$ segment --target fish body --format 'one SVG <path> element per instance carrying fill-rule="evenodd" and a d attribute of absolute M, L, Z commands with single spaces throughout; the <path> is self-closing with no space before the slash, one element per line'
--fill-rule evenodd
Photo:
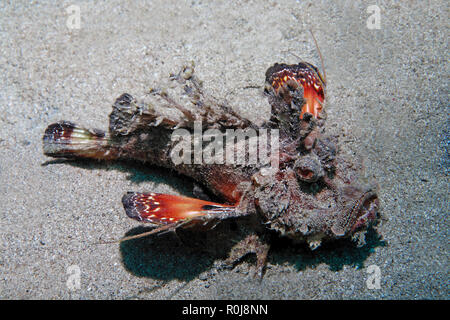
<path fill-rule="evenodd" d="M 235 113 L 232 108 L 205 93 L 192 65 L 183 67 L 179 73 L 170 76 L 166 85 L 153 89 L 140 102 L 127 93 L 122 95 L 114 102 L 108 131 L 86 129 L 68 121 L 62 121 L 49 125 L 43 136 L 43 151 L 47 156 L 61 158 L 88 158 L 101 160 L 132 159 L 172 170 L 194 179 L 214 195 L 218 202 L 172 195 L 128 192 L 121 199 L 128 216 L 139 221 L 153 224 L 157 227 L 150 234 L 189 225 L 203 225 L 208 222 L 251 217 L 252 224 L 246 237 L 234 247 L 227 262 L 232 263 L 249 252 L 256 253 L 258 274 L 262 274 L 270 244 L 266 233 L 274 233 L 297 240 L 305 240 L 313 250 L 325 239 L 348 237 L 363 232 L 378 219 L 379 202 L 375 184 L 359 183 L 360 171 L 357 166 L 339 156 L 335 138 L 325 135 L 325 82 L 317 68 L 308 63 L 302 62 L 296 65 L 276 64 L 267 70 L 265 93 L 271 106 L 270 119 L 261 125 L 257 125 Z"/>

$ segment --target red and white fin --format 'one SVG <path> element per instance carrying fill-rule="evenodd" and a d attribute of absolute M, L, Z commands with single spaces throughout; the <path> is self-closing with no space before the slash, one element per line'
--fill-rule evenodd
<path fill-rule="evenodd" d="M 175 224 L 183 221 L 187 221 L 200 217 L 206 220 L 216 218 L 225 218 L 229 216 L 236 216 L 236 206 L 221 204 L 202 200 L 188 197 L 156 193 L 143 193 L 129 192 L 123 196 L 122 201 L 126 213 L 129 217 L 139 221 L 162 225 Z"/>

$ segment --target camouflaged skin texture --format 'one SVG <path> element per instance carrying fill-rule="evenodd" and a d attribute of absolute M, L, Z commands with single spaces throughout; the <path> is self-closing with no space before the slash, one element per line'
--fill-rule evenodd
<path fill-rule="evenodd" d="M 307 242 L 312 249 L 317 248 L 323 240 L 350 237 L 361 239 L 369 225 L 377 220 L 378 202 L 375 183 L 361 183 L 361 168 L 339 156 L 336 138 L 325 134 L 325 109 L 316 117 L 306 112 L 301 118 L 300 113 L 305 103 L 303 86 L 291 84 L 273 86 L 272 72 L 284 68 L 298 70 L 310 64 L 289 66 L 276 64 L 267 71 L 265 93 L 271 106 L 271 119 L 261 126 L 257 126 L 235 113 L 231 107 L 204 93 L 201 82 L 194 73 L 193 65 L 184 66 L 178 74 L 171 75 L 160 87 L 151 89 L 141 102 L 125 93 L 115 101 L 110 118 L 109 133 L 89 130 L 94 141 L 88 156 L 76 152 L 66 153 L 70 157 L 87 157 L 95 153 L 97 158 L 134 159 L 173 170 L 181 174 L 191 177 L 224 202 L 237 205 L 237 209 L 229 218 L 244 218 L 240 228 L 245 236 L 231 249 L 227 264 L 231 265 L 249 252 L 257 255 L 257 275 L 262 275 L 269 247 L 269 233 Z M 198 120 L 202 122 L 202 129 L 217 129 L 224 133 L 228 129 L 279 129 L 279 167 L 275 170 L 266 164 L 247 166 L 220 164 L 174 164 L 170 154 L 178 141 L 172 140 L 172 132 L 177 129 L 186 129 L 191 135 Z M 51 144 L 50 134 L 55 132 L 57 126 L 44 134 L 44 153 L 52 157 L 65 156 Z M 244 152 L 246 146 L 235 144 L 235 153 Z"/>

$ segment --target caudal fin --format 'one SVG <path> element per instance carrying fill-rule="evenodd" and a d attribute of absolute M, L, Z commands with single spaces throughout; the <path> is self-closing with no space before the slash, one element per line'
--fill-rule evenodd
<path fill-rule="evenodd" d="M 57 158 L 83 158 L 106 159 L 111 159 L 116 158 L 116 154 L 110 146 L 108 135 L 104 131 L 96 130 L 89 130 L 81 127 L 71 122 L 65 121 L 50 124 L 45 131 L 43 138 L 43 150 L 45 155 Z"/>

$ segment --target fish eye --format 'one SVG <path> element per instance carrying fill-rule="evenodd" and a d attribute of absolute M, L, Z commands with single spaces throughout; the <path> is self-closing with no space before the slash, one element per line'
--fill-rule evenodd
<path fill-rule="evenodd" d="M 317 157 L 309 156 L 303 156 L 296 161 L 294 165 L 294 170 L 298 179 L 302 181 L 311 183 L 315 182 L 319 179 L 324 175 L 324 171 L 321 164 L 319 159 Z"/>

